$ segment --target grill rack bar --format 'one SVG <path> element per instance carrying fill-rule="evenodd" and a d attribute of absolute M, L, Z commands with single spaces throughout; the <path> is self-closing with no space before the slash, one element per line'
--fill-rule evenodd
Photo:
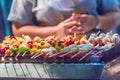
<path fill-rule="evenodd" d="M 0 63 L 4 62 L 7 63 L 11 62 L 14 63 L 45 63 L 43 62 L 50 63 L 85 63 L 90 62 L 90 60 L 92 57 L 97 55 L 98 57 L 95 59 L 100 59 L 102 57 L 103 53 L 103 51 L 97 52 L 93 50 L 94 51 L 91 51 L 87 53 L 83 53 L 77 54 L 78 55 L 74 56 L 76 53 L 70 53 L 62 57 L 61 58 L 62 53 L 60 56 L 60 54 L 55 56 L 49 57 L 51 55 L 42 55 L 36 58 L 32 58 L 31 60 L 32 55 L 33 57 L 34 55 L 27 54 L 23 56 L 22 55 L 22 54 L 17 56 L 17 57 L 16 59 L 16 55 L 8 56 L 0 56 Z M 73 55 L 74 57 L 75 58 L 71 58 Z M 80 60 L 81 59 L 83 60 Z"/>
<path fill-rule="evenodd" d="M 44 64 L 22 63 L 0 63 L 0 79 L 4 80 L 5 79 L 10 78 L 17 79 L 15 80 L 20 79 L 32 79 L 30 80 L 35 79 L 88 79 L 95 80 L 93 79 L 97 80 L 97 79 L 99 80 L 100 76 L 102 72 L 102 70 L 104 66 L 104 64 L 97 63 L 91 64 L 63 64 L 65 63 L 59 64 L 50 64 L 44 63 Z M 4 79 L 2 79 L 3 77 Z M 95 72 L 96 71 L 98 72 Z"/>

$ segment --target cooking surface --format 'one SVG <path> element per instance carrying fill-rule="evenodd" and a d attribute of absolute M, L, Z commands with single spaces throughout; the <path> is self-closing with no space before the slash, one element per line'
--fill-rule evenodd
<path fill-rule="evenodd" d="M 99 80 L 100 78 L 100 76 L 102 72 L 104 64 L 97 63 L 87 64 L 49 64 L 45 63 L 41 64 L 25 63 L 14 63 L 16 64 L 10 63 L 0 63 L 0 79 L 2 79 L 3 80 L 8 78 L 13 80 L 13 79 L 17 80 L 20 79 L 24 80 L 23 79 L 27 80 L 40 79 L 93 79 L 91 80 L 97 79 Z"/>

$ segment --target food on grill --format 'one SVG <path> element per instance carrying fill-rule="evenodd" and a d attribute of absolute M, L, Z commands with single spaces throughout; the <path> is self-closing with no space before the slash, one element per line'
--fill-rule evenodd
<path fill-rule="evenodd" d="M 6 60 L 10 61 L 12 60 L 19 61 L 24 59 L 37 60 L 57 62 L 63 62 L 67 61 L 72 62 L 72 61 L 79 62 L 83 60 L 83 61 L 88 62 L 92 56 L 96 55 L 100 57 L 101 57 L 102 53 L 103 52 L 108 50 L 112 48 L 116 43 L 120 42 L 120 37 L 117 33 L 113 34 L 111 33 L 113 32 L 109 32 L 105 34 L 105 33 L 94 34 L 94 33 L 89 36 L 91 37 L 89 37 L 85 35 L 79 37 L 75 36 L 66 36 L 62 38 L 61 38 L 58 36 L 50 36 L 44 39 L 41 38 L 37 36 L 33 39 L 32 39 L 27 35 L 22 35 L 21 37 L 17 37 L 13 36 L 13 37 L 6 36 L 2 43 L 0 45 L 0 53 L 1 61 L 5 61 Z"/>

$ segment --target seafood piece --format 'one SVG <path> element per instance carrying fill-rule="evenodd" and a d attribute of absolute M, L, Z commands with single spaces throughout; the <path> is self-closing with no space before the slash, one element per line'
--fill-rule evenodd
<path fill-rule="evenodd" d="M 59 56 L 62 57 L 63 57 L 71 53 L 74 53 L 79 51 L 80 50 L 76 47 L 74 47 L 70 49 L 70 51 L 62 55 Z"/>
<path fill-rule="evenodd" d="M 108 32 L 108 34 L 107 32 L 104 38 L 103 37 L 103 41 L 106 45 L 107 42 L 111 42 L 111 37 L 112 39 L 113 33 L 112 32 Z"/>
<path fill-rule="evenodd" d="M 72 59 L 78 55 L 78 54 L 90 52 L 88 51 L 92 50 L 93 46 L 94 45 L 90 43 L 88 44 L 83 44 L 77 45 L 78 51 L 76 54 L 71 57 L 71 59 Z"/>
<path fill-rule="evenodd" d="M 37 55 L 37 56 L 34 57 L 36 58 L 44 54 L 47 54 L 45 55 L 49 54 L 50 56 L 48 57 L 51 57 L 58 52 L 54 47 L 52 47 L 48 48 L 46 51 L 46 49 L 42 49 L 41 53 L 42 51 L 42 53 Z"/>
<path fill-rule="evenodd" d="M 97 35 L 94 33 L 92 34 L 91 34 L 88 40 L 89 42 L 95 45 L 98 43 L 96 43 L 96 39 Z"/>
<path fill-rule="evenodd" d="M 113 47 L 113 43 L 107 42 L 104 46 L 101 46 L 97 47 L 98 50 L 102 50 L 106 51 L 112 48 Z"/>
<path fill-rule="evenodd" d="M 101 33 L 99 36 L 99 38 L 103 39 L 105 37 L 105 33 Z"/>
<path fill-rule="evenodd" d="M 65 53 L 70 52 L 72 48 L 77 47 L 75 46 L 77 45 L 73 44 L 66 47 L 64 47 L 61 51 L 61 53 Z"/>
<path fill-rule="evenodd" d="M 105 44 L 103 40 L 105 36 L 104 32 L 103 34 L 102 32 L 98 37 L 97 36 L 95 40 L 98 46 L 98 43 L 101 47 L 102 46 Z"/>
<path fill-rule="evenodd" d="M 54 54 L 58 52 L 54 47 L 50 47 L 49 50 L 49 54 Z"/>
<path fill-rule="evenodd" d="M 120 42 L 120 35 L 117 33 L 116 33 L 112 36 L 111 40 L 112 42 L 116 44 L 116 43 Z"/>
<path fill-rule="evenodd" d="M 86 44 L 79 48 L 79 50 L 81 53 L 85 53 L 91 50 L 92 50 L 93 46 L 93 44 L 89 43 L 87 44 Z"/>

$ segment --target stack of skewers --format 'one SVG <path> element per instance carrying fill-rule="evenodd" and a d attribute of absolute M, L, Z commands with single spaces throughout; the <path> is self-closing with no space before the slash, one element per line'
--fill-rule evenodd
<path fill-rule="evenodd" d="M 75 36 L 66 36 L 62 38 L 61 38 L 58 36 L 50 36 L 44 39 L 37 36 L 33 39 L 32 39 L 27 35 L 22 35 L 21 37 L 17 37 L 13 36 L 13 37 L 6 36 L 2 43 L 0 45 L 0 62 L 32 62 L 38 62 L 59 63 L 75 63 L 86 62 L 90 62 L 90 60 L 93 56 L 97 56 L 100 58 L 102 57 L 103 53 L 104 52 L 110 49 L 119 42 L 120 42 L 120 37 L 117 33 L 113 34 L 112 32 L 107 32 L 109 33 L 104 34 L 106 33 L 91 34 L 89 37 L 85 35 L 79 37 Z"/>

